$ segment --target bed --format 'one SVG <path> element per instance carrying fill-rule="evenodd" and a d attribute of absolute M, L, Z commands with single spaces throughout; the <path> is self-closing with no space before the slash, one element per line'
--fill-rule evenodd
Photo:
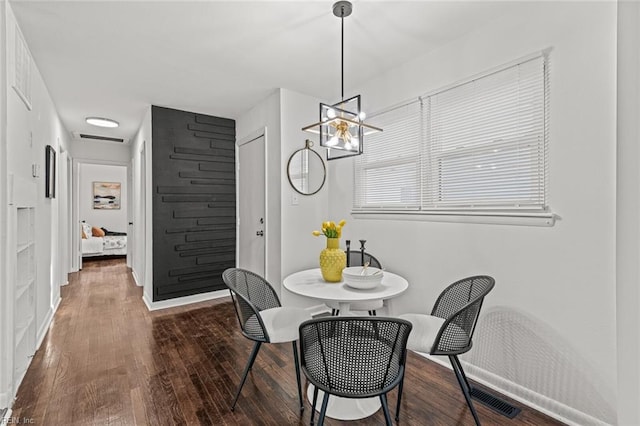
<path fill-rule="evenodd" d="M 111 232 L 103 228 L 98 228 L 103 232 L 98 232 L 95 227 L 83 224 L 82 253 L 82 257 L 108 256 L 117 255 L 126 255 L 127 251 L 127 236 L 125 233 Z"/>

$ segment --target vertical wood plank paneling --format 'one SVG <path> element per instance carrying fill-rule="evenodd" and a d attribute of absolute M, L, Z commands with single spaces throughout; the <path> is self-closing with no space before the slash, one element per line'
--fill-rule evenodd
<path fill-rule="evenodd" d="M 227 268 L 235 265 L 235 234 L 236 222 L 235 205 L 235 120 L 152 106 L 153 174 L 153 301 L 159 301 L 217 290 L 225 288 L 220 274 Z"/>

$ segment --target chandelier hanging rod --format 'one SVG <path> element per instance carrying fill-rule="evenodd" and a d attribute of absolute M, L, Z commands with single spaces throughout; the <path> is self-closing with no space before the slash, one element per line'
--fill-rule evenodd
<path fill-rule="evenodd" d="M 333 9 L 333 14 L 341 19 L 341 99 L 344 100 L 344 18 L 350 16 L 352 12 L 352 4 L 348 1 L 339 1 L 334 4 Z"/>
<path fill-rule="evenodd" d="M 342 10 L 341 19 L 341 99 L 344 100 L 344 6 L 340 9 Z"/>

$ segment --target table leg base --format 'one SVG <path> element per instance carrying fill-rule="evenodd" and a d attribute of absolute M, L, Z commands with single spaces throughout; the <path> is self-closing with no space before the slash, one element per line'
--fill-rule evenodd
<path fill-rule="evenodd" d="M 334 395 L 330 395 L 327 407 L 326 416 L 332 418 L 342 420 L 355 420 L 369 417 L 380 409 L 381 405 L 379 397 L 365 398 L 346 398 L 338 397 Z M 307 390 L 307 397 L 310 403 L 313 404 L 313 393 L 314 387 L 310 384 Z M 319 412 L 320 411 L 324 393 L 323 391 L 319 391 L 316 409 Z"/>

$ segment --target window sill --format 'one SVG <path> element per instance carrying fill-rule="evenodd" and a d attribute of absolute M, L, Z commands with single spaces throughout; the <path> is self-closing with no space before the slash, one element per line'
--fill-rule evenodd
<path fill-rule="evenodd" d="M 362 219 L 391 220 L 422 221 L 435 222 L 466 223 L 530 226 L 549 227 L 554 226 L 559 216 L 551 212 L 530 213 L 522 212 L 487 212 L 475 211 L 471 212 L 451 211 L 432 212 L 416 211 L 351 211 L 353 218 Z"/>

